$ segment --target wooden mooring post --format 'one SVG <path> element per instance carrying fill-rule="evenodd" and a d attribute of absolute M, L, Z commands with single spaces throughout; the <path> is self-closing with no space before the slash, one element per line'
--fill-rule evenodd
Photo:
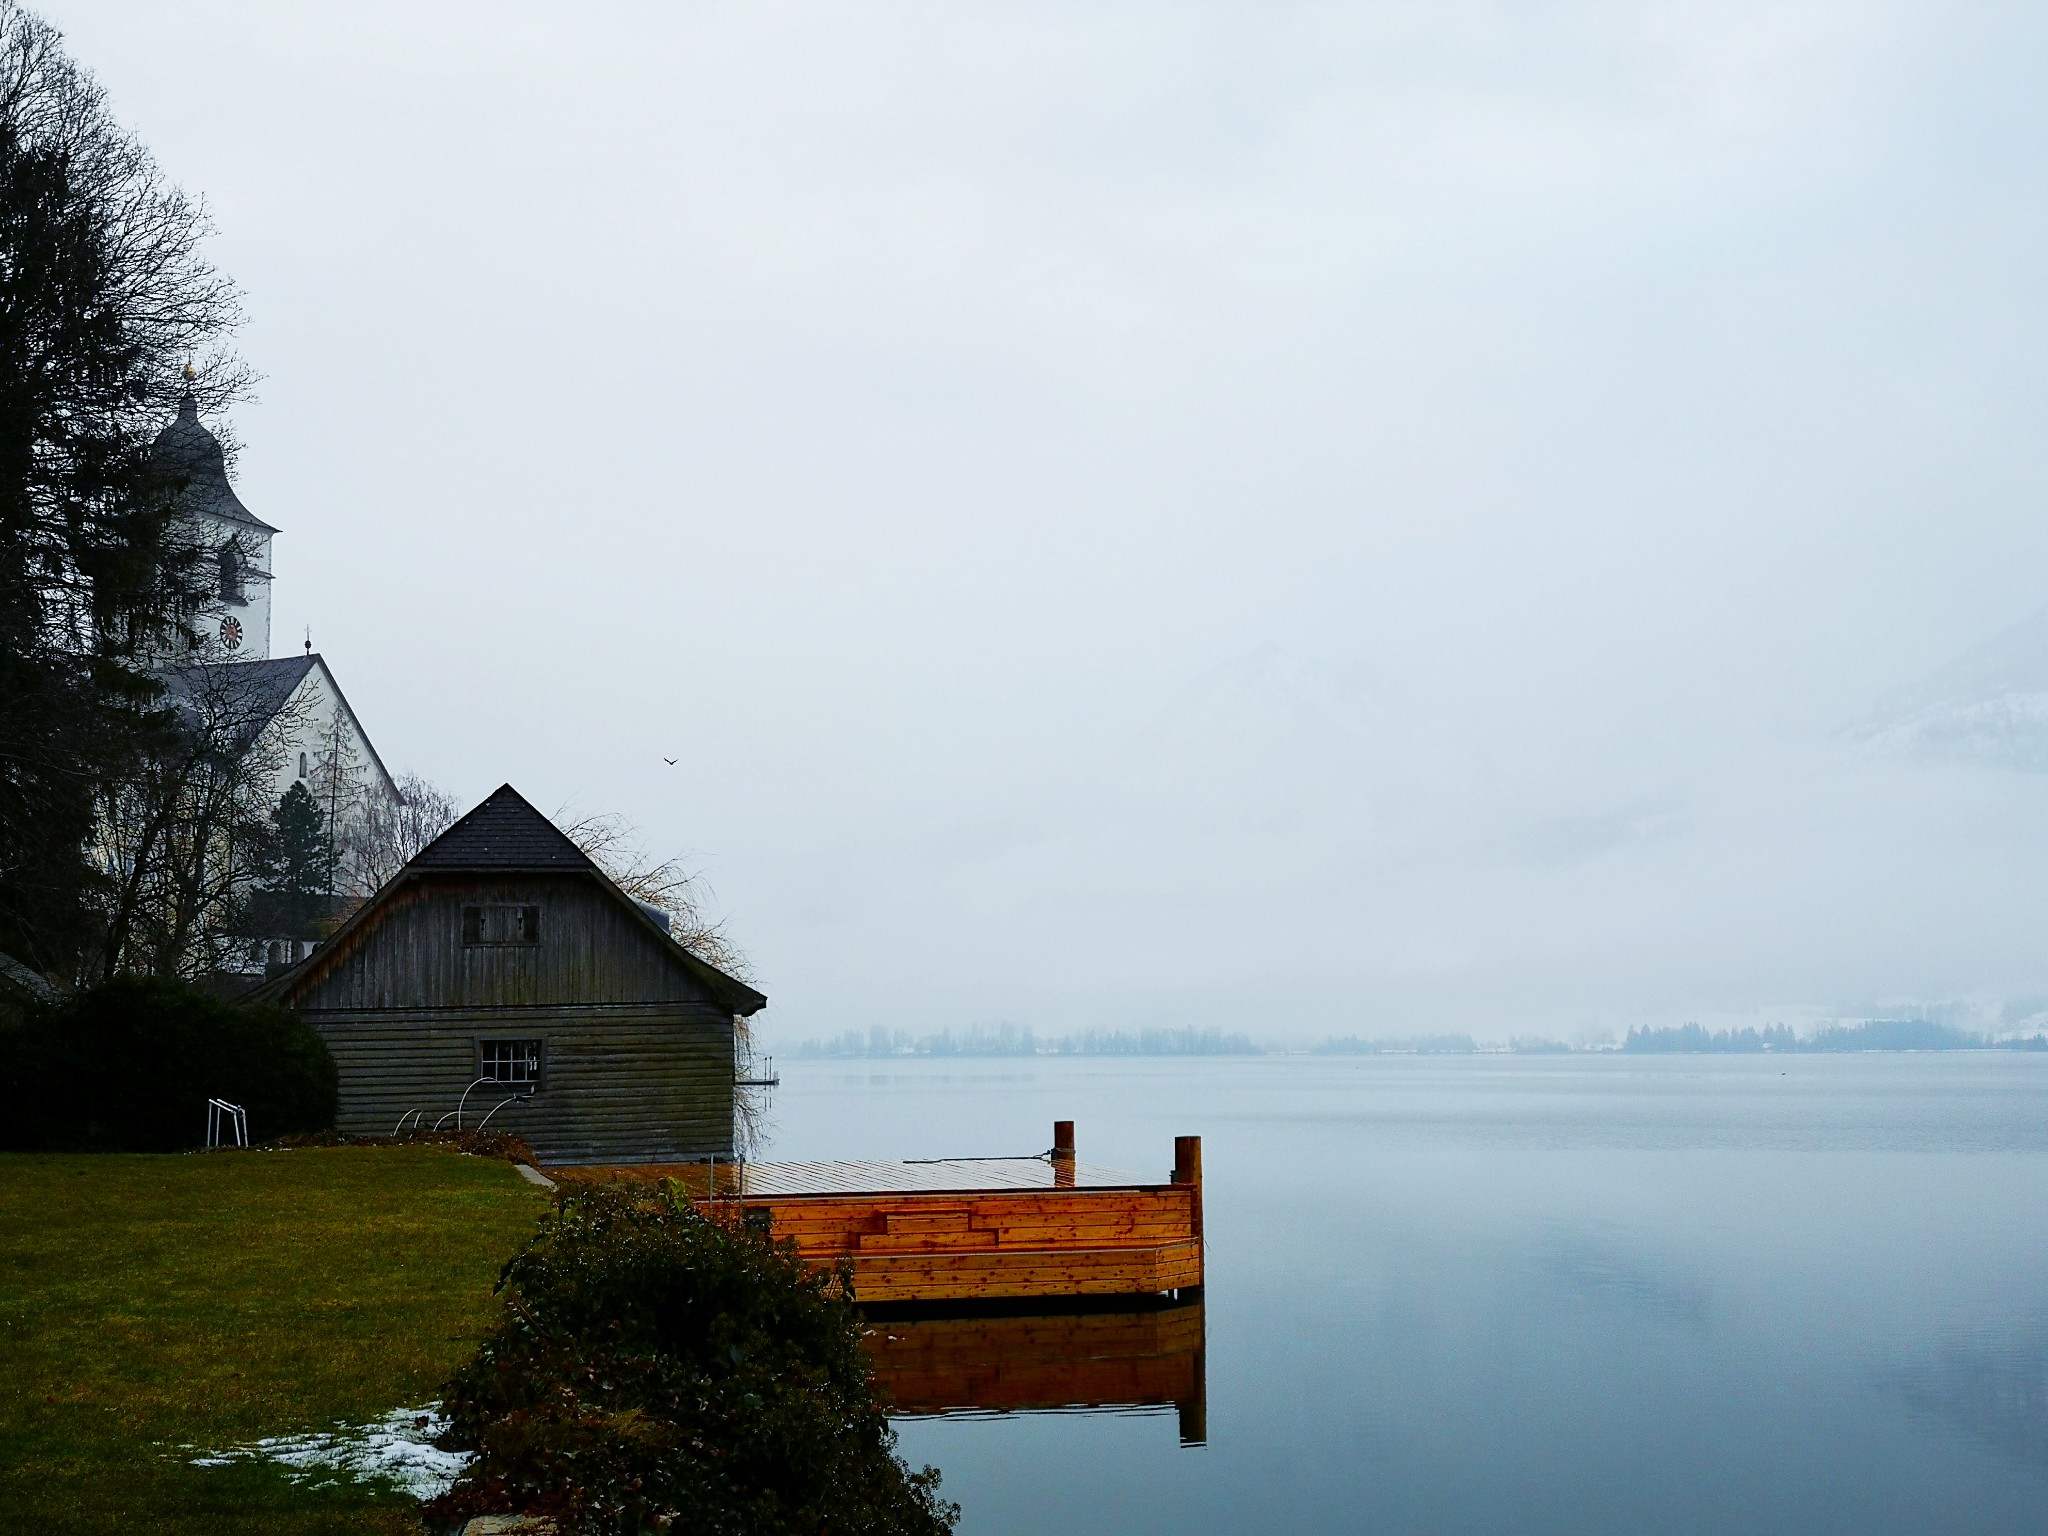
<path fill-rule="evenodd" d="M 1175 1137 L 1174 1149 L 1175 1155 L 1172 1183 L 1177 1186 L 1185 1186 L 1191 1189 L 1190 1227 L 1192 1236 L 1197 1246 L 1199 1272 L 1196 1284 L 1198 1289 L 1205 1283 L 1206 1255 L 1203 1240 L 1203 1206 L 1201 1138 L 1197 1135 Z"/>

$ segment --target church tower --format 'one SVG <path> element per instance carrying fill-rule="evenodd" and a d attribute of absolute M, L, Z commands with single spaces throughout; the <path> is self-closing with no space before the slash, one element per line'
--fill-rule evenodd
<path fill-rule="evenodd" d="M 216 661 L 262 660 L 271 654 L 271 541 L 278 530 L 253 515 L 240 501 L 228 481 L 222 448 L 217 438 L 200 423 L 190 367 L 175 421 L 164 429 L 153 446 L 159 462 L 187 483 L 182 500 L 201 545 L 212 594 L 194 618 L 202 650 Z"/>

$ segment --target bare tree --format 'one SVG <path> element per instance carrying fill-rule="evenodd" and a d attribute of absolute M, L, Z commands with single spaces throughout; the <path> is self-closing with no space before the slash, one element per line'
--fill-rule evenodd
<path fill-rule="evenodd" d="M 705 904 L 708 893 L 699 875 L 688 869 L 678 857 L 655 858 L 635 825 L 617 812 L 571 816 L 566 807 L 553 818 L 562 831 L 629 896 L 665 915 L 670 936 L 692 953 L 738 980 L 752 980 L 752 965 L 726 932 L 725 923 L 708 915 Z M 767 1090 L 759 1084 L 761 1058 L 752 1019 L 737 1015 L 733 1018 L 736 1089 L 734 1121 L 735 1148 L 744 1160 L 765 1144 L 770 1126 Z"/>
<path fill-rule="evenodd" d="M 364 815 L 346 847 L 345 873 L 350 882 L 345 893 L 352 901 L 366 900 L 397 874 L 409 861 L 458 819 L 459 807 L 451 795 L 419 774 L 409 772 L 397 778 L 396 795 L 370 794 Z"/>
<path fill-rule="evenodd" d="M 110 788 L 101 802 L 97 850 L 103 874 L 102 947 L 93 970 L 100 976 L 126 970 L 192 977 L 238 968 L 233 950 L 247 943 L 242 920 L 267 844 L 288 742 L 302 722 L 296 702 L 278 700 L 242 668 L 203 662 L 170 676 L 173 707 L 131 772 Z"/>
<path fill-rule="evenodd" d="M 662 912 L 667 918 L 671 937 L 698 957 L 741 981 L 751 980 L 751 963 L 726 933 L 724 921 L 711 918 L 704 905 L 708 893 L 700 876 L 688 869 L 678 857 L 657 858 L 650 853 L 639 830 L 619 813 L 595 813 L 571 817 L 566 807 L 553 818 L 565 835 L 630 897 Z"/>

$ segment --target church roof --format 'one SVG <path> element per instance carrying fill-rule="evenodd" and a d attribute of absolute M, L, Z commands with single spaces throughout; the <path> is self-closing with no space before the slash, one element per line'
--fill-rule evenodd
<path fill-rule="evenodd" d="M 183 498 L 189 510 L 210 514 L 273 534 L 279 531 L 252 514 L 238 499 L 226 475 L 224 452 L 217 438 L 199 422 L 196 398 L 189 386 L 181 396 L 177 417 L 157 438 L 152 452 L 159 467 L 185 482 Z"/>
<path fill-rule="evenodd" d="M 286 706 L 312 671 L 321 669 L 338 705 L 353 721 L 356 716 L 319 652 L 243 661 L 206 661 L 162 673 L 167 701 L 175 708 L 195 713 L 228 714 L 238 728 L 236 750 L 245 751 Z M 357 727 L 371 764 L 388 789 L 394 787 L 390 773 L 358 720 Z"/>
<path fill-rule="evenodd" d="M 319 660 L 310 654 L 232 662 L 214 661 L 197 663 L 165 673 L 162 680 L 173 703 L 193 703 L 210 693 L 231 697 L 235 708 L 260 724 L 267 724 L 286 704 Z"/>

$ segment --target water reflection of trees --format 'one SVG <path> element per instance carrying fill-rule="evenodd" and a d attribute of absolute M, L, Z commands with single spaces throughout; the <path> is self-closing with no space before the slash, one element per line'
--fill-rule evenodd
<path fill-rule="evenodd" d="M 1206 1441 L 1205 1322 L 1202 1302 L 1031 1313 L 986 1310 L 943 1315 L 896 1310 L 873 1314 L 865 1344 L 898 1416 L 1095 1411 L 1176 1413 L 1183 1445 Z"/>
<path fill-rule="evenodd" d="M 1994 1330 L 1975 1331 L 1951 1339 L 1923 1359 L 1893 1373 L 1890 1383 L 1914 1414 L 1943 1421 L 1994 1452 L 2035 1468 L 2048 1469 L 2048 1317 L 2037 1317 L 2020 1324 Z"/>

